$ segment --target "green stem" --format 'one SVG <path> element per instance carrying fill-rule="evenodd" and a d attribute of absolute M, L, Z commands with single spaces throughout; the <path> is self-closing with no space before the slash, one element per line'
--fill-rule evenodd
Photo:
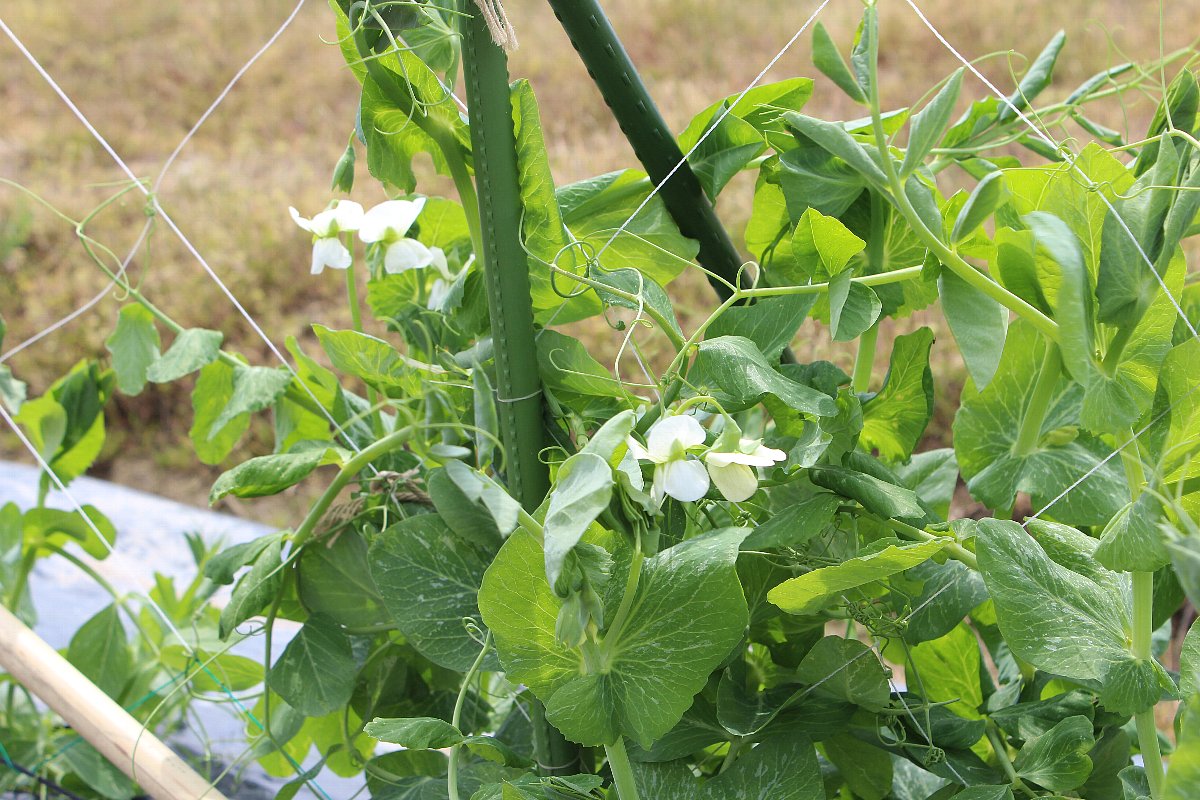
<path fill-rule="evenodd" d="M 895 519 L 886 519 L 881 516 L 870 514 L 865 514 L 908 539 L 921 542 L 946 539 L 947 537 L 937 535 Z M 972 569 L 978 570 L 978 563 L 976 555 L 958 543 L 953 541 L 944 546 L 946 554 L 963 563 Z"/>
<path fill-rule="evenodd" d="M 346 283 L 347 297 L 353 329 L 360 334 L 364 332 L 362 322 L 361 307 L 357 287 L 355 264 L 352 262 L 346 270 Z M 371 424 L 377 438 L 381 438 L 384 434 L 384 428 L 378 405 L 378 399 L 376 391 L 371 385 L 367 383 L 366 391 L 369 404 L 372 409 L 370 416 Z"/>
<path fill-rule="evenodd" d="M 1023 417 L 1013 449 L 1014 456 L 1022 457 L 1030 455 L 1036 448 L 1041 434 L 1041 430 L 1061 374 L 1062 364 L 1058 346 L 1049 341 L 1030 400 Z"/>
<path fill-rule="evenodd" d="M 29 576 L 35 564 L 37 556 L 37 548 L 30 548 L 22 557 L 6 606 L 10 610 L 16 614 L 19 607 L 21 598 L 25 590 Z"/>
<path fill-rule="evenodd" d="M 623 739 L 619 737 L 614 744 L 604 746 L 619 800 L 640 800 L 629 759 Z"/>
<path fill-rule="evenodd" d="M 870 110 L 873 130 L 882 168 L 887 180 L 892 201 L 924 245 L 938 257 L 939 261 L 965 281 L 1002 305 L 1028 320 L 1052 341 L 1058 341 L 1058 325 L 1033 305 L 1009 291 L 967 262 L 935 233 L 926 226 L 908 198 L 889 152 L 889 139 L 883 126 L 878 89 L 878 61 L 877 57 L 878 35 L 872 36 L 869 63 Z M 866 13 L 874 15 L 873 7 Z"/>
<path fill-rule="evenodd" d="M 990 745 L 1012 786 L 1031 798 L 1037 795 L 1025 784 L 1017 774 L 1007 751 L 1007 747 L 998 734 L 995 725 L 989 719 L 986 731 L 986 735 Z"/>
<path fill-rule="evenodd" d="M 729 747 L 720 767 L 717 774 L 723 774 L 734 762 L 741 748 L 743 741 L 742 737 L 735 737 L 730 743 Z"/>
<path fill-rule="evenodd" d="M 341 491 L 364 469 L 375 459 L 393 450 L 404 446 L 412 436 L 415 430 L 414 426 L 406 426 L 381 438 L 346 462 L 329 486 L 312 507 L 292 538 L 294 549 L 303 546 L 313 535 L 317 524 Z"/>
<path fill-rule="evenodd" d="M 853 372 L 852 381 L 852 390 L 857 393 L 866 393 L 869 389 L 873 367 L 879 330 L 877 322 L 860 336 Z"/>
<path fill-rule="evenodd" d="M 1131 650 L 1137 660 L 1149 660 L 1153 658 L 1151 647 L 1153 627 L 1154 577 L 1152 572 L 1134 571 L 1132 575 L 1133 601 Z M 1135 714 L 1135 726 L 1152 797 L 1156 800 L 1162 797 L 1165 779 L 1155 717 L 1155 706 Z M 1132 500 L 1136 500 L 1146 484 L 1145 473 L 1133 432 L 1128 431 L 1118 437 L 1122 462 Z"/>
<path fill-rule="evenodd" d="M 1115 373 L 1125 349 L 1135 329 L 1136 324 L 1130 324 L 1118 329 L 1110 342 L 1101 365 L 1102 371 L 1111 378 Z"/>
<path fill-rule="evenodd" d="M 604 637 L 604 644 L 618 641 L 632 607 L 644 558 L 640 541 L 635 543 L 631 565 L 622 599 L 617 611 Z"/>
<path fill-rule="evenodd" d="M 491 635 L 489 631 L 480 652 L 462 681 L 452 714 L 451 724 L 456 728 L 460 728 L 462 713 L 467 692 L 471 683 L 479 672 L 491 645 Z M 449 800 L 459 800 L 458 781 L 458 760 L 462 745 L 456 744 L 450 748 L 448 767 L 448 790 Z"/>

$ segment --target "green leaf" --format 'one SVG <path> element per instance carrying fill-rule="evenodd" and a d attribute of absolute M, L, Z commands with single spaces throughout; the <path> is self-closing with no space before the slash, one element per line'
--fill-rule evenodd
<path fill-rule="evenodd" d="M 792 381 L 773 369 L 751 340 L 737 336 L 724 336 L 700 342 L 688 379 L 700 393 L 710 394 L 717 399 L 728 412 L 732 413 L 755 405 L 768 395 L 773 395 L 794 411 L 824 417 L 834 416 L 838 413 L 835 401 L 826 394 L 803 384 Z"/>
<path fill-rule="evenodd" d="M 199 328 L 191 328 L 180 332 L 167 350 L 152 364 L 146 369 L 146 378 L 153 383 L 165 383 L 180 379 L 210 364 L 219 357 L 223 336 L 222 332 Z"/>
<path fill-rule="evenodd" d="M 812 60 L 816 67 L 857 103 L 865 104 L 867 99 L 858 83 L 829 34 L 821 22 L 817 22 L 814 27 Z"/>
<path fill-rule="evenodd" d="M 47 508 L 33 508 L 26 512 L 23 517 L 24 537 L 24 550 L 28 552 L 51 546 L 61 547 L 76 541 L 84 552 L 96 559 L 105 559 L 111 553 L 117 537 L 116 528 L 106 516 L 92 505 L 86 504 L 81 507 L 82 512 Z"/>
<path fill-rule="evenodd" d="M 292 378 L 292 374 L 282 369 L 263 367 L 249 367 L 239 366 L 234 368 L 232 379 L 232 392 L 227 403 L 212 423 L 208 436 L 210 441 L 218 437 L 226 425 L 240 417 L 265 409 L 273 405 L 286 390 Z"/>
<path fill-rule="evenodd" d="M 371 386 L 382 389 L 407 386 L 410 382 L 412 371 L 405 363 L 403 357 L 392 345 L 378 338 L 352 330 L 335 331 L 315 323 L 313 329 L 332 364 L 339 371 L 359 378 Z"/>
<path fill-rule="evenodd" d="M 589 271 L 589 276 L 592 280 L 628 295 L 632 295 L 634 299 L 603 289 L 596 289 L 597 294 L 605 305 L 622 307 L 643 313 L 643 318 L 650 318 L 644 313 L 647 308 L 654 311 L 670 326 L 673 331 L 682 337 L 682 331 L 677 320 L 671 300 L 660 284 L 638 270 L 626 268 L 609 272 L 597 268 Z"/>
<path fill-rule="evenodd" d="M 893 765 L 891 756 L 885 751 L 866 742 L 849 733 L 840 733 L 822 741 L 825 754 L 838 769 L 842 778 L 854 797 L 864 800 L 882 800 L 891 794 L 893 786 Z"/>
<path fill-rule="evenodd" d="M 1055 318 L 1059 325 L 1059 342 L 1065 367 L 1075 380 L 1086 385 L 1095 369 L 1093 358 L 1094 349 L 1093 334 L 1094 327 L 1093 296 L 1079 241 L 1067 225 L 1060 219 L 1046 212 L 1034 212 L 1025 216 L 1024 220 L 1033 232 L 1038 245 L 1045 249 L 1059 266 L 1062 274 L 1055 305 Z"/>
<path fill-rule="evenodd" d="M 683 152 L 690 152 L 688 162 L 709 198 L 713 200 L 733 177 L 767 149 L 763 135 L 751 124 L 734 113 L 723 114 L 725 102 L 707 109 L 695 117 L 679 137 L 679 146 Z"/>
<path fill-rule="evenodd" d="M 487 476 L 459 461 L 450 460 L 444 465 L 443 470 L 469 504 L 477 509 L 485 510 L 490 516 L 499 536 L 507 536 L 517 525 L 521 509 L 520 504 L 507 493 L 504 488 Z M 492 544 L 489 538 L 485 536 L 480 544 Z"/>
<path fill-rule="evenodd" d="M 1004 172 L 996 171 L 988 174 L 979 182 L 969 196 L 955 221 L 951 235 L 951 241 L 957 243 L 970 236 L 1003 205 L 1008 202 L 1010 196 L 1004 180 Z"/>
<path fill-rule="evenodd" d="M 958 479 L 958 466 L 952 448 L 941 448 L 914 454 L 907 464 L 892 465 L 896 475 L 902 485 L 913 490 L 921 501 L 943 519 L 949 519 L 949 509 L 953 499 Z"/>
<path fill-rule="evenodd" d="M 487 507 L 472 500 L 455 482 L 446 469 L 437 469 L 428 473 L 425 480 L 425 487 L 438 513 L 456 535 L 488 550 L 498 549 L 503 538 L 495 520 Z M 462 462 L 452 461 L 447 464 L 458 464 L 470 471 Z"/>
<path fill-rule="evenodd" d="M 564 391 L 587 396 L 625 398 L 627 394 L 622 385 L 601 365 L 590 354 L 579 340 L 551 329 L 543 329 L 538 334 L 536 341 L 538 365 L 543 383 L 549 388 L 556 391 Z"/>
<path fill-rule="evenodd" d="M 959 465 L 972 496 L 992 509 L 1011 509 L 1018 492 L 1028 493 L 1034 510 L 1046 508 L 1053 518 L 1074 524 L 1103 525 L 1130 499 L 1123 472 L 1104 442 L 1078 429 L 1083 390 L 1063 375 L 1055 385 L 1036 448 L 1026 456 L 1015 452 L 1016 436 L 1030 405 L 1035 381 L 1034 372 L 1044 359 L 1046 342 L 1029 323 L 1019 320 L 1011 324 L 998 370 L 985 389 L 978 391 L 968 384 L 954 422 L 954 446 Z"/>
<path fill-rule="evenodd" d="M 365 733 L 378 740 L 403 746 L 406 750 L 436 750 L 451 747 L 463 742 L 463 735 L 454 725 L 437 718 L 425 717 L 415 718 L 377 718 L 366 724 Z"/>
<path fill-rule="evenodd" d="M 233 583 L 235 574 L 244 567 L 253 563 L 272 542 L 282 538 L 282 534 L 275 533 L 237 544 L 227 548 L 212 557 L 205 563 L 203 573 L 208 579 L 220 585 L 227 585 Z"/>
<path fill-rule="evenodd" d="M 596 454 L 581 452 L 569 457 L 559 469 L 554 488 L 550 495 L 544 525 L 544 542 L 546 574 L 551 587 L 556 584 L 561 573 L 564 560 L 599 514 L 608 508 L 615 485 L 612 468 L 606 459 Z"/>
<path fill-rule="evenodd" d="M 828 635 L 819 641 L 804 658 L 796 672 L 796 679 L 810 686 L 817 694 L 853 703 L 871 711 L 880 711 L 890 703 L 890 691 L 886 672 L 875 652 L 861 642 Z"/>
<path fill-rule="evenodd" d="M 937 281 L 942 309 L 974 385 L 980 389 L 985 388 L 995 374 L 1002 355 L 1009 322 L 1009 312 L 996 301 L 948 270 L 943 270 Z"/>
<path fill-rule="evenodd" d="M 816 300 L 815 294 L 764 298 L 750 305 L 739 305 L 728 308 L 710 324 L 706 332 L 707 337 L 737 336 L 749 339 L 756 345 L 768 362 L 778 360 L 784 348 L 790 344 Z"/>
<path fill-rule="evenodd" d="M 479 654 L 480 646 L 468 633 L 463 621 L 469 619 L 482 628 L 476 597 L 489 556 L 469 542 L 456 536 L 437 515 L 423 514 L 399 522 L 379 534 L 371 544 L 369 554 L 370 573 L 393 619 L 410 644 L 423 655 L 439 665 L 462 672 L 467 671 Z"/>
<path fill-rule="evenodd" d="M 843 593 L 882 580 L 919 564 L 937 554 L 949 541 L 940 539 L 913 544 L 891 545 L 875 553 L 849 559 L 837 565 L 819 568 L 786 581 L 772 589 L 766 598 L 787 613 L 802 615 L 819 613 L 831 600 L 839 599 Z"/>
<path fill-rule="evenodd" d="M 865 446 L 876 448 L 882 458 L 892 461 L 906 461 L 919 443 L 932 416 L 934 407 L 934 390 L 932 373 L 929 367 L 929 355 L 934 339 L 931 329 L 923 327 L 916 331 L 896 337 L 893 344 L 888 373 L 879 392 L 863 404 L 863 426 L 861 440 Z"/>
<path fill-rule="evenodd" d="M 1194 695 L 1188 700 L 1188 712 L 1184 720 L 1178 743 L 1171 757 L 1162 800 L 1187 800 L 1195 796 L 1200 787 L 1200 714 L 1196 713 L 1200 705 L 1200 700 Z"/>
<path fill-rule="evenodd" d="M 627 268 L 641 271 L 658 284 L 666 286 L 696 257 L 698 246 L 695 241 L 682 235 L 659 196 L 655 194 L 630 221 L 634 212 L 648 197 L 652 187 L 645 173 L 635 170 L 625 170 L 596 177 L 562 187 L 556 193 L 566 227 L 574 240 L 585 243 L 597 252 L 605 247 L 599 266 L 609 271 Z M 563 301 L 556 293 L 551 304 L 539 317 L 549 318 Z M 582 317 L 567 310 L 564 315 L 557 316 L 555 321 L 561 323 Z M 569 280 L 557 282 L 561 289 L 572 290 Z M 623 224 L 624 232 L 608 245 L 610 239 Z"/>
<path fill-rule="evenodd" d="M 966 615 L 989 598 L 982 578 L 978 572 L 955 560 L 947 560 L 943 565 L 931 560 L 908 571 L 905 579 L 922 581 L 920 593 L 902 601 L 912 610 L 907 617 L 908 624 L 904 636 L 905 640 L 911 643 L 933 640 L 950 633 Z"/>
<path fill-rule="evenodd" d="M 108 800 L 132 800 L 139 795 L 138 787 L 116 767 L 114 766 L 91 745 L 74 735 L 57 740 L 55 746 L 61 748 L 63 765 L 90 789 Z"/>
<path fill-rule="evenodd" d="M 1095 744 L 1092 721 L 1084 716 L 1074 716 L 1066 719 L 1041 736 L 1026 744 L 1021 750 L 1014 764 L 1019 777 L 1055 792 L 1069 791 L 1083 784 L 1092 770 L 1092 762 L 1087 754 Z"/>
<path fill-rule="evenodd" d="M 252 458 L 223 473 L 214 484 L 210 492 L 209 500 L 211 505 L 229 494 L 239 497 L 256 497 L 274 495 L 300 482 L 321 465 L 340 462 L 342 453 L 334 448 L 314 448 L 297 452 L 276 454 Z"/>
<path fill-rule="evenodd" d="M 131 678 L 134 665 L 125 630 L 121 622 L 120 610 L 111 603 L 92 617 L 79 628 L 72 637 L 67 652 L 67 659 L 90 681 L 112 698 L 119 699 L 124 688 Z"/>
<path fill-rule="evenodd" d="M 354 688 L 354 678 L 357 668 L 351 649 L 350 641 L 339 625 L 326 615 L 317 614 L 310 616 L 270 669 L 267 679 L 268 687 L 299 712 L 311 717 L 318 717 L 339 710 L 349 702 Z"/>
<path fill-rule="evenodd" d="M 778 276 L 779 280 L 797 284 L 813 281 L 826 281 L 844 270 L 853 258 L 865 249 L 866 242 L 850 231 L 840 219 L 825 215 L 815 208 L 808 208 L 801 215 L 791 238 L 791 252 L 795 259 L 796 271 L 779 271 Z"/>
<path fill-rule="evenodd" d="M 1000 123 L 1016 118 L 1018 111 L 1023 111 L 1050 83 L 1054 66 L 1066 40 L 1065 31 L 1059 30 L 1030 66 L 1018 85 L 1017 90 L 1002 103 L 997 118 Z"/>
<path fill-rule="evenodd" d="M 977 549 L 979 564 L 996 609 L 1000 629 L 1012 653 L 1040 669 L 1076 681 L 1103 685 L 1105 705 L 1119 712 L 1128 704 L 1145 708 L 1146 686 L 1153 686 L 1153 700 L 1158 699 L 1161 668 L 1154 662 L 1135 659 L 1129 648 L 1131 626 L 1127 590 L 1117 577 L 1091 560 L 1097 542 L 1064 526 L 1053 533 L 1069 536 L 1053 546 L 1065 552 L 1054 559 L 1016 523 L 991 519 L 978 522 Z"/>
<path fill-rule="evenodd" d="M 880 479 L 874 476 L 839 466 L 823 465 L 810 468 L 809 476 L 813 483 L 856 501 L 869 511 L 887 518 L 924 519 L 926 513 L 915 493 L 911 490 Z"/>
<path fill-rule="evenodd" d="M 309 612 L 325 614 L 339 624 L 350 627 L 368 627 L 384 625 L 392 621 L 379 590 L 369 571 L 368 544 L 356 530 L 343 530 L 333 538 L 319 546 L 305 548 L 299 559 L 297 570 L 297 591 L 301 602 Z"/>
<path fill-rule="evenodd" d="M 832 522 L 841 503 L 841 499 L 836 495 L 821 492 L 797 504 L 788 505 L 754 530 L 743 543 L 744 549 L 759 550 L 785 547 L 798 548 L 820 533 Z"/>
<path fill-rule="evenodd" d="M 165 646 L 159 653 L 159 660 L 163 666 L 175 672 L 188 674 L 188 682 L 195 691 L 225 695 L 230 690 L 237 692 L 250 690 L 263 682 L 265 671 L 259 660 L 229 653 L 216 653 L 186 649 L 181 643 Z M 199 669 L 198 662 L 205 665 Z"/>
<path fill-rule="evenodd" d="M 112 355 L 113 368 L 116 373 L 118 388 L 127 395 L 139 395 L 147 381 L 147 370 L 159 357 L 160 340 L 153 315 L 140 303 L 125 305 L 120 311 L 117 324 L 113 333 L 106 341 L 106 347 Z"/>
<path fill-rule="evenodd" d="M 580 272 L 584 266 L 584 259 L 579 257 L 580 251 L 570 247 L 576 233 L 566 227 L 555 189 L 537 101 L 531 86 L 526 79 L 514 81 L 511 88 L 520 190 L 523 211 L 522 232 L 525 244 L 533 258 L 529 262 L 530 295 L 535 311 L 543 313 L 555 310 L 560 321 L 580 319 L 597 313 L 600 309 L 596 296 L 588 291 L 566 300 L 555 291 L 556 286 L 566 293 L 573 293 L 579 285 L 566 276 L 553 276 L 545 263 L 573 272 Z"/>
<path fill-rule="evenodd" d="M 241 623 L 262 612 L 282 589 L 284 576 L 281 557 L 283 540 L 279 537 L 272 537 L 254 560 L 250 571 L 240 579 L 235 586 L 228 604 L 222 609 L 219 622 L 219 636 L 223 641 Z M 257 543 L 247 543 L 253 545 L 257 550 Z"/>
<path fill-rule="evenodd" d="M 478 598 L 483 617 L 494 636 L 501 660 L 511 681 L 523 683 L 547 704 L 547 717 L 569 738 L 582 743 L 609 744 L 625 734 L 646 747 L 677 724 L 711 674 L 742 638 L 747 621 L 746 605 L 734 567 L 739 545 L 747 531 L 733 528 L 690 539 L 645 560 L 625 624 L 618 630 L 605 633 L 602 648 L 603 669 L 576 649 L 560 644 L 554 631 L 561 604 L 546 581 L 543 551 L 537 540 L 521 529 L 510 537 L 486 573 Z"/>
<path fill-rule="evenodd" d="M 827 152 L 841 159 L 870 182 L 881 187 L 887 185 L 886 177 L 864 146 L 851 136 L 842 124 L 825 121 L 794 112 L 785 112 L 782 119 L 796 132 L 812 141 Z"/>
<path fill-rule="evenodd" d="M 1170 555 L 1166 548 L 1160 528 L 1164 520 L 1160 502 L 1153 494 L 1147 493 L 1139 496 L 1137 500 L 1123 507 L 1104 528 L 1095 555 L 1097 561 L 1108 569 L 1120 572 L 1146 571 L 1153 572 L 1170 563 Z"/>
<path fill-rule="evenodd" d="M 824 800 L 825 794 L 814 748 L 806 738 L 799 736 L 788 739 L 770 739 L 741 755 L 717 776 L 704 781 L 697 779 L 686 765 L 678 761 L 666 763 L 639 763 L 634 766 L 634 778 L 640 797 L 658 800 Z"/>
<path fill-rule="evenodd" d="M 850 341 L 858 337 L 876 323 L 882 310 L 882 304 L 878 296 L 871 287 L 851 281 L 851 271 L 846 270 L 836 274 L 829 280 L 828 299 L 830 311 L 830 327 L 834 341 Z"/>
<path fill-rule="evenodd" d="M 909 651 L 910 670 L 921 677 L 919 683 L 910 677 L 910 683 L 923 688 L 927 701 L 938 703 L 946 702 L 949 710 L 966 719 L 981 719 L 979 709 L 983 704 L 983 692 L 980 682 L 980 669 L 981 661 L 979 645 L 974 633 L 965 623 L 961 623 L 945 636 L 918 644 Z"/>
<path fill-rule="evenodd" d="M 905 176 L 917 169 L 928 154 L 941 138 L 949 122 L 959 97 L 964 69 L 959 67 L 951 76 L 928 104 L 919 112 L 913 116 L 910 122 L 910 132 L 903 163 L 900 170 L 900 175 Z"/>
<path fill-rule="evenodd" d="M 15 378 L 7 365 L 0 365 L 0 401 L 12 414 L 18 414 L 27 396 L 27 384 Z"/>

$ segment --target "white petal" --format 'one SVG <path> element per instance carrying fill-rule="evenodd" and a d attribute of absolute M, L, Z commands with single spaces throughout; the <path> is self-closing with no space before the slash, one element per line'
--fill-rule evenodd
<path fill-rule="evenodd" d="M 644 491 L 645 487 L 644 483 L 644 479 L 637 459 L 632 448 L 626 451 L 616 469 L 627 475 L 633 487 L 640 491 Z"/>
<path fill-rule="evenodd" d="M 326 266 L 338 269 L 345 269 L 349 267 L 352 261 L 351 252 L 335 237 L 317 239 L 313 247 L 312 274 L 320 274 Z"/>
<path fill-rule="evenodd" d="M 682 502 L 693 502 L 700 499 L 707 493 L 709 486 L 709 476 L 701 462 L 694 459 L 675 459 L 657 467 L 655 473 L 655 485 L 661 484 L 664 493 Z"/>
<path fill-rule="evenodd" d="M 362 206 L 356 202 L 348 200 L 340 200 L 335 202 L 333 209 L 335 221 L 339 232 L 352 232 L 358 230 L 364 215 Z"/>
<path fill-rule="evenodd" d="M 453 281 L 453 276 L 450 275 L 448 264 L 444 251 L 439 247 L 429 247 L 432 257 L 431 263 L 446 281 Z"/>
<path fill-rule="evenodd" d="M 640 460 L 652 460 L 650 454 L 644 446 L 631 436 L 627 436 L 626 441 L 629 451 L 633 458 Z"/>
<path fill-rule="evenodd" d="M 324 238 L 335 236 L 337 232 L 337 221 L 336 210 L 332 208 L 327 208 L 314 216 L 311 221 L 310 229 L 316 236 Z"/>
<path fill-rule="evenodd" d="M 443 311 L 443 305 L 449 292 L 449 285 L 440 278 L 435 280 L 431 287 L 427 303 L 427 309 L 435 311 Z"/>
<path fill-rule="evenodd" d="M 305 231 L 312 232 L 312 221 L 301 216 L 297 209 L 293 207 L 289 207 L 290 214 L 295 223 Z"/>
<path fill-rule="evenodd" d="M 360 238 L 365 242 L 371 243 L 384 240 L 390 231 L 395 237 L 403 236 L 409 229 L 420 213 L 425 203 L 424 197 L 412 201 L 406 200 L 396 200 L 386 201 L 375 206 L 363 215 L 360 228 Z"/>
<path fill-rule="evenodd" d="M 757 476 L 752 468 L 743 464 L 736 463 L 723 466 L 716 465 L 709 459 L 708 466 L 713 482 L 722 495 L 731 502 L 739 502 L 749 499 L 757 489 L 758 485 Z"/>
<path fill-rule="evenodd" d="M 704 456 L 709 464 L 719 467 L 735 464 L 770 467 L 778 460 L 786 459 L 786 455 L 779 451 L 771 451 L 780 454 L 780 459 L 765 455 L 761 455 L 757 452 L 753 453 L 727 452 L 711 451 Z"/>
<path fill-rule="evenodd" d="M 384 263 L 385 271 L 389 273 L 399 273 L 412 269 L 427 267 L 432 261 L 433 255 L 426 246 L 413 239 L 402 238 L 387 246 Z"/>
<path fill-rule="evenodd" d="M 663 418 L 650 427 L 647 438 L 647 446 L 652 459 L 657 460 L 666 459 L 678 454 L 676 450 L 682 450 L 704 444 L 706 432 L 694 417 L 682 415 L 674 415 Z"/>

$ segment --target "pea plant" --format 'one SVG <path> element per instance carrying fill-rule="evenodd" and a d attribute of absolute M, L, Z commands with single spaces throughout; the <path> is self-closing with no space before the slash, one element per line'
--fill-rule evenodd
<path fill-rule="evenodd" d="M 756 86 L 704 109 L 677 139 L 702 217 L 687 217 L 669 181 L 633 168 L 555 187 L 532 85 L 509 81 L 503 48 L 513 35 L 496 4 L 334 2 L 339 45 L 362 90 L 353 140 L 334 171 L 334 191 L 353 189 L 358 152 L 390 199 L 368 209 L 346 197 L 290 214 L 312 241 L 312 281 L 345 277 L 351 329 L 313 325 L 319 357 L 289 338 L 286 368 L 249 365 L 215 331 L 182 328 L 132 286 L 109 345 L 116 391 L 194 378 L 192 441 L 202 463 L 224 463 L 259 412 L 271 415 L 276 447 L 221 474 L 210 498 L 270 496 L 308 480 L 326 487 L 293 527 L 203 558 L 207 586 L 232 585 L 214 633 L 228 639 L 261 617 L 266 645 L 249 744 L 267 772 L 293 778 L 280 796 L 292 797 L 322 769 L 363 778 L 370 797 L 454 800 L 948 798 L 1189 798 L 1200 792 L 1200 640 L 1188 633 L 1177 661 L 1168 657 L 1174 613 L 1200 596 L 1200 335 L 1200 285 L 1186 264 L 1188 238 L 1200 232 L 1200 93 L 1191 50 L 1103 71 L 1058 102 L 1040 102 L 1065 41 L 1060 34 L 1031 62 L 1012 95 L 990 93 L 960 110 L 976 69 L 966 62 L 911 108 L 889 110 L 880 94 L 878 10 L 869 1 L 848 51 L 818 23 L 812 37 L 815 67 L 864 111 L 859 121 L 827 121 L 803 113 L 815 85 L 805 77 Z M 884 341 L 881 329 L 938 305 L 968 373 L 947 449 L 919 450 L 945 376 L 934 379 L 929 326 Z M 743 171 L 755 174 L 744 265 L 722 269 L 695 227 L 722 190 Z M 1088 105 L 1152 83 L 1171 72 L 1146 136 L 1132 142 L 1088 117 Z M 668 286 L 684 271 L 701 269 L 719 293 L 699 325 L 681 326 Z M 799 364 L 789 347 L 807 318 L 815 335 L 858 348 L 850 374 L 827 360 Z M 18 421 L 50 443 L 65 401 L 59 388 L 20 406 Z M 565 325 L 595 318 L 621 345 L 610 370 Z M 457 199 L 417 193 L 417 155 L 454 183 Z M 277 658 L 270 643 L 278 619 L 301 624 Z M 1044 134 L 1070 124 L 1091 140 L 1076 150 Z M 879 347 L 889 348 L 886 376 L 871 372 Z"/>

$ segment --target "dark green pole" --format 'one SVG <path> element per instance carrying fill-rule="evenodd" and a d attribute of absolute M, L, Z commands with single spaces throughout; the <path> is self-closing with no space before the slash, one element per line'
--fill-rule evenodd
<path fill-rule="evenodd" d="M 522 209 L 506 54 L 491 39 L 486 24 L 472 0 L 464 0 L 463 10 L 470 16 L 464 20 L 463 64 L 478 194 L 483 252 L 476 255 L 482 262 L 487 287 L 496 366 L 499 421 L 507 455 L 506 483 L 511 492 L 530 513 L 539 506 L 550 488 L 547 467 L 538 456 L 544 444 L 543 399 L 537 366 L 527 258 L 520 239 Z M 583 766 L 583 751 L 567 741 L 545 720 L 543 706 L 535 699 L 531 702 L 537 760 L 546 773 L 565 776 L 591 770 Z"/>
<path fill-rule="evenodd" d="M 737 279 L 743 260 L 717 216 L 713 206 L 691 168 L 686 162 L 667 179 L 668 174 L 683 160 L 683 153 L 597 0 L 549 0 L 551 6 L 642 165 L 655 185 L 667 180 L 658 193 L 682 234 L 699 242 L 698 262 L 704 267 L 732 284 L 740 285 Z M 710 282 L 722 300 L 732 294 L 726 285 L 711 277 Z"/>
<path fill-rule="evenodd" d="M 492 41 L 478 9 L 468 0 L 463 9 L 472 16 L 464 22 L 463 62 L 478 195 L 483 253 L 477 254 L 484 271 L 488 295 L 497 378 L 496 383 L 499 422 L 507 455 L 505 479 L 511 492 L 529 512 L 541 504 L 549 488 L 548 469 L 538 456 L 545 443 L 541 386 L 537 365 L 527 257 L 521 242 L 521 202 L 506 54 Z"/>

